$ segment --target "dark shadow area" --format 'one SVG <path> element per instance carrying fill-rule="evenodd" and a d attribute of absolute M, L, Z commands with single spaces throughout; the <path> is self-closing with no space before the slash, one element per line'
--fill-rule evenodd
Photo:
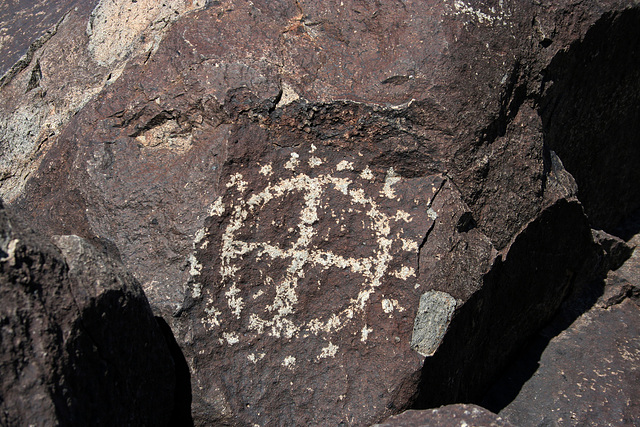
<path fill-rule="evenodd" d="M 626 11 L 606 14 L 593 25 L 582 41 L 557 54 L 543 74 L 542 94 L 539 104 L 539 113 L 542 119 L 545 144 L 559 156 L 565 167 L 574 177 L 578 186 L 578 195 L 593 229 L 601 229 L 613 234 L 618 224 L 640 207 L 640 107 L 640 9 L 630 9 Z"/>
<path fill-rule="evenodd" d="M 575 320 L 592 307 L 603 293 L 604 285 L 604 280 L 594 280 L 582 286 L 580 290 L 565 302 L 557 315 L 543 329 L 533 336 L 525 348 L 516 354 L 513 361 L 504 369 L 502 373 L 483 398 L 473 402 L 493 412 L 498 413 L 516 399 L 525 383 L 533 376 L 539 367 L 539 362 L 543 353 L 551 340 L 571 325 Z"/>
<path fill-rule="evenodd" d="M 640 208 L 627 217 L 620 225 L 613 230 L 612 234 L 619 237 L 625 241 L 629 241 L 632 237 L 640 232 Z"/>
<path fill-rule="evenodd" d="M 612 263 L 604 247 L 576 236 L 566 236 L 573 220 L 562 220 L 548 212 L 549 220 L 539 220 L 538 228 L 512 247 L 505 262 L 499 263 L 484 278 L 484 286 L 456 314 L 437 353 L 425 361 L 421 389 L 414 408 L 419 409 L 460 402 L 476 403 L 498 413 L 516 398 L 524 385 L 537 371 L 541 356 L 552 339 L 565 330 L 579 317 L 593 307 L 604 291 L 604 279 Z M 601 229 L 627 240 L 640 230 L 640 128 L 640 10 L 629 10 L 603 16 L 579 43 L 558 54 L 544 73 L 544 94 L 539 103 L 546 147 L 556 152 L 566 168 L 576 179 L 579 198 L 592 228 Z M 574 252 L 573 267 L 559 265 L 557 257 L 563 251 Z M 524 318 L 530 319 L 530 324 L 517 324 Z M 549 261 L 555 258 L 557 268 L 550 267 Z M 562 251 L 553 248 L 561 240 Z M 542 238 L 548 232 L 553 237 Z"/>
<path fill-rule="evenodd" d="M 156 316 L 156 320 L 166 340 L 171 355 L 174 361 L 176 378 L 174 410 L 170 421 L 167 425 L 174 426 L 178 426 L 193 427 L 194 423 L 191 412 L 192 393 L 191 388 L 191 380 L 189 368 L 185 358 L 172 332 L 170 327 L 162 317 Z"/>
<path fill-rule="evenodd" d="M 434 355 L 426 358 L 423 366 L 420 390 L 413 409 L 425 409 L 453 403 L 474 403 L 482 401 L 486 391 L 513 358 L 515 352 L 527 344 L 538 331 L 553 318 L 572 289 L 585 260 L 593 253 L 591 232 L 579 203 L 561 200 L 547 209 L 516 238 L 504 260 L 499 259 L 481 279 L 484 283 L 465 303 L 457 309 L 442 342 Z M 584 297 L 584 306 L 591 304 L 597 299 L 598 289 L 594 289 L 594 296 Z"/>
<path fill-rule="evenodd" d="M 578 186 L 578 197 L 584 208 L 592 228 L 604 230 L 627 241 L 640 231 L 640 124 L 640 10 L 632 9 L 622 12 L 604 15 L 588 32 L 582 41 L 559 53 L 544 72 L 543 93 L 539 106 L 546 146 L 557 153 L 566 168 L 574 177 Z M 607 270 L 618 266 L 604 247 L 596 247 L 596 253 L 586 260 L 581 277 L 577 278 L 575 287 L 553 319 L 541 330 L 533 336 L 529 342 L 514 358 L 483 398 L 473 401 L 497 414 L 516 398 L 524 385 L 537 371 L 541 357 L 551 340 L 567 328 L 579 317 L 593 307 L 604 291 Z"/>

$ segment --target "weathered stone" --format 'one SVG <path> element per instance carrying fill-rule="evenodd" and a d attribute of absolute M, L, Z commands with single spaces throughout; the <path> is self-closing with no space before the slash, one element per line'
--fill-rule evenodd
<path fill-rule="evenodd" d="M 69 13 L 56 32 L 34 55 L 34 64 L 14 76 L 0 94 L 7 101 L 7 122 L 24 124 L 2 135 L 7 173 L 0 190 L 45 234 L 73 234 L 112 241 L 151 299 L 154 310 L 168 321 L 185 353 L 193 376 L 194 415 L 198 423 L 364 424 L 376 422 L 413 404 L 434 405 L 467 399 L 480 393 L 519 345 L 555 313 L 593 247 L 590 230 L 576 195 L 582 195 L 561 161 L 581 147 L 561 151 L 562 127 L 549 124 L 553 102 L 572 74 L 550 81 L 563 54 L 589 39 L 601 44 L 605 32 L 589 29 L 634 18 L 631 1 L 529 3 L 519 2 L 405 1 L 401 7 L 391 3 L 272 1 L 165 2 L 176 20 L 159 18 L 148 2 L 102 2 L 90 13 Z M 421 296 L 445 295 L 437 332 L 424 329 L 426 359 L 410 347 L 415 330 Z M 41 137 L 45 124 L 19 121 L 21 116 L 40 117 L 48 110 L 25 96 L 45 98 L 56 89 L 55 99 L 65 99 L 55 137 Z M 54 89 L 48 70 L 59 70 L 61 80 L 72 74 L 53 66 L 67 42 L 73 41 L 79 85 Z M 131 19 L 113 31 L 111 19 L 127 12 Z M 172 13 L 202 7 L 191 14 Z"/>
<path fill-rule="evenodd" d="M 635 246 L 631 255 L 619 268 L 614 271 L 609 272 L 606 278 L 604 293 L 600 300 L 600 305 L 606 308 L 619 303 L 625 299 L 630 298 L 640 305 L 640 251 L 637 246 L 640 245 L 640 234 L 636 234 L 633 238 L 630 239 L 629 244 Z"/>
<path fill-rule="evenodd" d="M 166 344 L 139 285 L 120 265 L 87 242 L 76 236 L 59 236 L 54 240 L 61 252 L 24 228 L 1 207 L 0 212 L 0 297 L 2 304 L 0 311 L 1 366 L 0 407 L 3 425 L 105 425 L 109 424 L 164 425 L 172 418 L 175 381 L 174 365 Z"/>
<path fill-rule="evenodd" d="M 539 359 L 539 366 L 529 381 L 525 383 L 516 398 L 498 414 L 515 425 L 539 426 L 552 424 L 563 425 L 637 425 L 640 420 L 640 409 L 637 403 L 637 397 L 640 392 L 640 309 L 630 299 L 608 309 L 596 308 L 581 316 L 570 328 L 551 340 Z"/>
<path fill-rule="evenodd" d="M 456 300 L 447 293 L 438 291 L 428 291 L 421 296 L 420 301 L 414 322 L 414 326 L 411 343 L 411 348 L 424 356 L 432 356 L 436 351 L 445 335 L 451 321 L 452 316 L 456 306 Z"/>
<path fill-rule="evenodd" d="M 447 427 L 479 426 L 494 427 L 508 427 L 513 426 L 509 422 L 479 406 L 468 404 L 455 404 L 429 410 L 418 411 L 416 410 L 409 410 L 395 416 L 390 417 L 382 423 L 374 425 L 377 427 L 418 427 L 422 426 Z"/>
<path fill-rule="evenodd" d="M 5 201 L 11 202 L 20 195 L 29 176 L 36 171 L 49 147 L 53 145 L 74 115 L 99 93 L 118 79 L 125 67 L 132 59 L 151 54 L 172 22 L 184 13 L 204 6 L 204 0 L 164 0 L 160 6 L 153 0 L 85 1 L 65 0 L 4 2 L 0 7 L 0 57 L 7 61 L 18 60 L 14 65 L 0 63 L 0 84 L 3 102 L 0 107 L 0 192 Z"/>

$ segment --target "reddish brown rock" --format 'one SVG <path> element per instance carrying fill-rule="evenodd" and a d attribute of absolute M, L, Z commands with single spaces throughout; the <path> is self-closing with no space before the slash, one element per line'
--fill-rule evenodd
<path fill-rule="evenodd" d="M 539 105 L 553 105 L 552 59 L 590 34 L 600 41 L 603 31 L 587 32 L 595 25 L 635 14 L 628 1 L 544 4 L 413 1 L 389 3 L 273 1 L 236 2 L 215 1 L 158 29 L 135 5 L 146 31 L 130 31 L 126 25 L 114 38 L 95 16 L 118 17 L 122 1 L 94 10 L 84 33 L 62 25 L 76 45 L 82 69 L 94 70 L 91 95 L 66 108 L 55 137 L 40 145 L 41 126 L 17 131 L 19 169 L 9 160 L 2 193 L 44 233 L 97 236 L 113 241 L 151 299 L 154 309 L 169 321 L 187 357 L 193 377 L 194 415 L 199 424 L 364 424 L 376 422 L 413 404 L 438 405 L 478 395 L 516 347 L 555 313 L 592 247 L 590 230 L 576 195 L 578 188 L 546 141 L 555 132 Z M 9 99 L 29 85 L 27 68 L 1 94 Z M 64 39 L 52 38 L 43 53 L 62 48 Z M 557 79 L 559 89 L 571 76 Z"/>
<path fill-rule="evenodd" d="M 393 416 L 381 423 L 374 426 L 379 427 L 418 427 L 422 426 L 445 427 L 458 427 L 467 426 L 472 427 L 476 426 L 495 427 L 508 427 L 513 426 L 509 422 L 479 406 L 468 404 L 456 404 L 429 410 L 418 411 L 416 410 L 408 410 L 399 415 Z"/>
<path fill-rule="evenodd" d="M 503 418 L 516 425 L 547 425 L 552 422 L 561 425 L 600 425 L 604 424 L 627 425 L 637 425 L 640 420 L 640 409 L 637 404 L 637 397 L 640 392 L 640 308 L 630 300 L 625 301 L 608 309 L 596 308 L 583 315 L 566 330 L 550 341 L 539 360 L 539 367 L 530 380 L 525 383 L 517 397 L 499 413 Z"/>
<path fill-rule="evenodd" d="M 0 206 L 1 255 L 0 260 L 0 297 L 2 304 L 0 311 L 0 337 L 2 344 L 0 354 L 0 410 L 2 414 L 2 425 L 108 425 L 112 424 L 167 425 L 172 419 L 174 408 L 175 373 L 173 360 L 140 286 L 131 275 L 123 271 L 121 264 L 77 236 L 59 236 L 55 238 L 56 248 L 41 237 L 23 228 L 19 221 Z"/>

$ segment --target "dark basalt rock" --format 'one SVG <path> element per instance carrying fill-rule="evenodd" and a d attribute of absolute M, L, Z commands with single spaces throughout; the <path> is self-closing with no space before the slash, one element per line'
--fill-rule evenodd
<path fill-rule="evenodd" d="M 419 411 L 415 410 L 408 410 L 399 415 L 393 416 L 381 423 L 374 426 L 376 427 L 418 427 L 422 426 L 445 427 L 474 426 L 499 427 L 512 427 L 511 423 L 483 408 L 472 404 L 456 404 L 440 407 L 435 409 Z"/>
<path fill-rule="evenodd" d="M 541 426 L 556 423 L 560 425 L 600 425 L 604 424 L 627 425 L 637 425 L 640 420 L 640 409 L 637 403 L 637 397 L 640 392 L 640 324 L 638 320 L 640 313 L 639 306 L 628 299 L 619 304 L 606 309 L 598 307 L 591 310 L 576 320 L 568 329 L 552 339 L 539 358 L 539 366 L 529 381 L 524 384 L 517 397 L 500 412 L 500 416 L 515 425 Z"/>
<path fill-rule="evenodd" d="M 88 242 L 76 236 L 59 236 L 54 238 L 56 246 L 27 230 L 2 207 L 0 211 L 0 233 L 1 239 L 0 277 L 1 367 L 0 410 L 3 425 L 165 425 L 172 416 L 175 378 L 173 361 L 139 284 L 115 261 Z"/>
<path fill-rule="evenodd" d="M 631 33 L 637 12 L 632 1 L 546 2 L 461 2 L 419 1 L 364 3 L 352 0 L 321 2 L 255 0 L 251 2 L 188 2 L 191 13 L 149 24 L 137 14 L 131 22 L 145 28 L 129 47 L 110 56 L 108 46 L 118 47 L 96 16 L 114 12 L 72 12 L 28 67 L 15 75 L 2 91 L 8 116 L 25 104 L 43 118 L 49 90 L 65 91 L 57 82 L 70 78 L 51 56 L 71 43 L 78 58 L 73 67 L 92 83 L 75 85 L 69 94 L 86 93 L 66 107 L 54 133 L 36 123 L 34 128 L 0 127 L 11 142 L 7 150 L 17 162 L 4 161 L 0 187 L 17 210 L 45 235 L 68 234 L 111 240 L 149 297 L 154 311 L 167 321 L 185 355 L 192 376 L 193 410 L 196 424 L 372 424 L 413 405 L 430 406 L 477 398 L 518 348 L 558 310 L 588 261 L 599 257 L 581 201 L 589 214 L 603 207 L 594 195 L 609 189 L 608 167 L 598 168 L 585 186 L 568 172 L 585 177 L 589 162 L 575 162 L 584 148 L 562 133 L 582 135 L 558 106 L 584 60 L 595 74 L 582 81 L 572 100 L 584 100 L 584 88 L 612 78 L 631 88 L 621 107 L 634 101 L 633 81 L 586 60 L 608 42 Z M 633 109 L 619 121 L 607 113 L 592 120 L 578 110 L 579 123 L 620 123 L 619 146 L 630 148 L 635 126 Z M 626 202 L 613 215 L 589 218 L 594 228 L 603 220 L 607 231 L 636 205 L 628 187 L 614 194 Z M 610 99 L 607 111 L 615 111 L 617 86 L 603 84 L 601 98 Z M 624 47 L 607 55 L 623 65 Z"/>

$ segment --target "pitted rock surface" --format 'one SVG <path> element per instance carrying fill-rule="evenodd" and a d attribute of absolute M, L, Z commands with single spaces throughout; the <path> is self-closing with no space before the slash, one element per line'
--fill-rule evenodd
<path fill-rule="evenodd" d="M 339 153 L 310 145 L 271 151 L 255 162 L 229 168 L 223 193 L 210 207 L 211 216 L 196 241 L 197 252 L 190 267 L 194 273 L 189 312 L 190 339 L 195 375 L 200 378 L 218 377 L 231 408 L 240 415 L 241 422 L 314 424 L 368 422 L 376 418 L 354 419 L 364 404 L 373 413 L 387 413 L 410 398 L 402 387 L 405 381 L 414 381 L 422 360 L 409 346 L 417 302 L 425 289 L 417 275 L 419 248 L 438 214 L 429 207 L 445 182 L 441 176 L 407 179 L 396 175 L 393 169 L 371 168 L 370 159 L 343 150 Z M 319 409 L 318 402 L 332 402 L 336 409 L 332 415 Z M 284 400 L 292 405 L 277 415 L 270 410 Z M 275 378 L 285 386 L 279 393 L 268 392 Z M 216 386 L 199 381 L 199 387 Z"/>
<path fill-rule="evenodd" d="M 376 427 L 418 427 L 422 426 L 445 427 L 481 426 L 490 427 L 512 427 L 511 423 L 483 408 L 472 404 L 455 404 L 429 410 L 418 411 L 416 410 L 409 410 L 399 415 L 393 416 L 381 423 L 374 426 Z"/>
<path fill-rule="evenodd" d="M 552 339 L 540 357 L 539 367 L 535 373 L 523 386 L 516 398 L 499 413 L 503 418 L 516 425 L 545 425 L 552 422 L 561 425 L 637 425 L 640 420 L 640 409 L 636 398 L 640 392 L 640 309 L 630 298 L 607 309 L 596 307 L 577 319 L 568 329 Z"/>
<path fill-rule="evenodd" d="M 563 126 L 551 127 L 540 107 L 554 105 L 554 93 L 573 79 L 550 67 L 560 51 L 581 57 L 573 48 L 589 34 L 599 40 L 609 33 L 590 29 L 634 17 L 634 1 L 540 2 L 403 1 L 367 4 L 357 1 L 164 2 L 164 9 L 149 8 L 154 2 L 102 1 L 92 11 L 72 10 L 44 46 L 35 50 L 32 61 L 0 90 L 3 101 L 1 194 L 42 232 L 111 240 L 143 287 L 153 307 L 170 324 L 191 368 L 196 423 L 366 424 L 376 422 L 413 404 L 438 405 L 469 398 L 486 386 L 519 344 L 550 318 L 570 289 L 592 242 L 579 197 L 579 188 L 549 145 L 549 134 L 561 143 Z M 439 319 L 427 360 L 410 348 L 420 299 L 426 292 L 441 292 L 454 312 Z"/>

